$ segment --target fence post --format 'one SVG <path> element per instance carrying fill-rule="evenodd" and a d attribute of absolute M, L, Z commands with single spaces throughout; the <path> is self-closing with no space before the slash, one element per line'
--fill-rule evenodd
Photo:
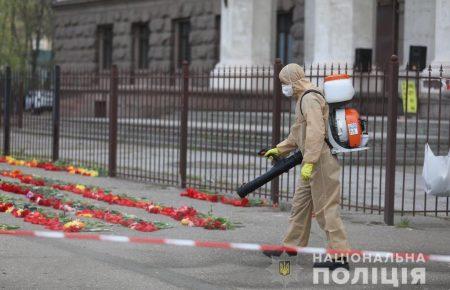
<path fill-rule="evenodd" d="M 3 114 L 4 120 L 4 134 L 3 155 L 7 156 L 8 155 L 10 154 L 10 125 L 11 103 L 11 69 L 8 65 L 6 68 L 5 75 L 4 99 L 4 116 Z"/>
<path fill-rule="evenodd" d="M 272 114 L 272 147 L 274 147 L 280 142 L 281 134 L 281 83 L 279 78 L 279 74 L 282 68 L 281 59 L 277 58 L 275 61 L 273 71 L 273 91 Z M 271 199 L 273 204 L 275 205 L 279 203 L 279 179 L 278 177 L 271 180 Z"/>
<path fill-rule="evenodd" d="M 23 125 L 23 115 L 24 97 L 24 84 L 23 80 L 21 80 L 19 85 L 18 100 L 17 110 L 18 120 L 18 128 L 22 129 Z"/>
<path fill-rule="evenodd" d="M 182 76 L 183 80 L 182 85 L 183 92 L 182 93 L 181 105 L 180 128 L 180 155 L 179 170 L 181 182 L 181 187 L 186 189 L 187 179 L 186 175 L 187 167 L 187 143 L 188 127 L 188 123 L 189 87 L 189 65 L 187 61 L 184 61 L 182 67 Z"/>
<path fill-rule="evenodd" d="M 53 137 L 52 148 L 52 160 L 56 162 L 59 158 L 59 150 L 60 128 L 60 66 L 55 64 L 53 75 L 53 83 L 54 87 L 53 94 L 53 112 L 52 116 L 53 134 L 52 139 Z"/>
<path fill-rule="evenodd" d="M 118 70 L 116 64 L 111 67 L 110 91 L 109 110 L 109 153 L 108 172 L 110 177 L 116 177 L 117 163 L 117 146 L 118 114 Z"/>
<path fill-rule="evenodd" d="M 388 64 L 389 65 L 388 69 L 387 92 L 388 97 L 387 116 L 386 160 L 385 175 L 385 191 L 384 214 L 384 222 L 388 225 L 394 225 L 394 212 L 395 190 L 396 148 L 397 119 L 398 111 L 398 84 L 399 64 L 397 55 L 392 55 Z"/>

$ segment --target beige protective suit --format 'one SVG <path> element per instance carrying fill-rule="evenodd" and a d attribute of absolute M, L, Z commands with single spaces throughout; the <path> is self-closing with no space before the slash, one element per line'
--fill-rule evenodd
<path fill-rule="evenodd" d="M 313 171 L 309 181 L 300 180 L 295 192 L 292 203 L 292 210 L 290 218 L 288 231 L 283 242 L 285 246 L 307 246 L 310 233 L 312 214 L 314 210 L 317 221 L 326 234 L 329 249 L 349 250 L 349 246 L 345 229 L 339 213 L 340 199 L 340 166 L 336 158 L 332 155 L 328 146 L 325 141 L 328 121 L 329 108 L 325 100 L 321 95 L 314 93 L 309 93 L 302 97 L 303 93 L 309 89 L 320 90 L 305 78 L 304 70 L 298 64 L 289 64 L 282 69 L 279 76 L 282 84 L 292 84 L 297 101 L 295 113 L 296 119 L 291 128 L 289 136 L 276 146 L 283 155 L 299 148 L 303 155 L 303 163 L 314 163 Z M 303 116 L 299 107 L 302 106 Z"/>

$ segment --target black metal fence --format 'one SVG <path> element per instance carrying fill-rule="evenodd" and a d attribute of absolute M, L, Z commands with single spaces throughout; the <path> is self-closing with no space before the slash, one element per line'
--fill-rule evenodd
<path fill-rule="evenodd" d="M 174 185 L 190 186 L 216 192 L 232 192 L 240 185 L 265 172 L 272 164 L 255 154 L 262 148 L 274 146 L 288 134 L 294 113 L 292 101 L 281 96 L 278 73 L 282 66 L 278 61 L 272 67 L 231 67 L 215 69 L 190 68 L 186 63 L 180 70 L 174 71 L 160 69 L 136 72 L 118 70 L 114 65 L 110 72 L 95 73 L 83 70 L 61 70 L 57 67 L 50 72 L 38 72 L 33 75 L 14 73 L 7 69 L 2 72 L 0 85 L 3 102 L 1 135 L 4 153 L 26 158 L 33 157 L 66 161 L 81 165 L 108 169 L 110 176 Z M 403 70 L 398 74 L 398 62 L 392 61 L 386 70 L 377 68 L 364 72 L 348 66 L 306 66 L 305 71 L 311 81 L 321 86 L 325 76 L 335 73 L 350 73 L 357 93 L 352 104 L 368 119 L 368 130 L 371 138 L 369 151 L 347 154 L 339 157 L 342 164 L 342 207 L 373 213 L 382 213 L 386 205 L 403 214 L 449 214 L 449 198 L 437 198 L 424 193 L 421 179 L 424 145 L 428 142 L 436 154 L 445 154 L 449 151 L 450 133 L 450 73 L 443 68 L 428 68 L 423 72 Z M 257 196 L 271 198 L 274 202 L 287 201 L 292 197 L 299 175 L 299 169 L 295 168 L 253 194 Z M 395 157 L 394 162 L 387 162 L 386 155 Z M 394 211 L 388 208 L 389 215 Z"/>

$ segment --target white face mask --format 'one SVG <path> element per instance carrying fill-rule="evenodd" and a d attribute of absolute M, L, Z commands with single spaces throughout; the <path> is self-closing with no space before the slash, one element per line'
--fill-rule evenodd
<path fill-rule="evenodd" d="M 290 85 L 284 85 L 283 83 L 282 88 L 282 92 L 284 95 L 284 96 L 288 97 L 292 97 L 294 93 L 293 86 L 289 84 Z"/>

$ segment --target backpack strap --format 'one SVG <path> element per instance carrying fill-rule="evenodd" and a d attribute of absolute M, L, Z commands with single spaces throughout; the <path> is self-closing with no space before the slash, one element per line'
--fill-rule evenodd
<path fill-rule="evenodd" d="M 314 89 L 308 89 L 310 90 L 306 90 L 303 94 L 301 98 L 300 110 L 302 115 L 303 115 L 302 108 L 303 97 L 309 93 L 315 93 L 321 96 L 325 99 L 324 95 L 319 91 Z"/>
<path fill-rule="evenodd" d="M 302 108 L 302 104 L 303 98 L 306 94 L 311 93 L 315 93 L 321 96 L 325 99 L 324 95 L 319 91 L 318 90 L 310 89 L 311 90 L 306 90 L 303 94 L 301 98 L 300 110 L 302 115 L 303 115 Z M 324 140 L 325 142 L 331 150 L 334 148 L 326 136 Z"/>

